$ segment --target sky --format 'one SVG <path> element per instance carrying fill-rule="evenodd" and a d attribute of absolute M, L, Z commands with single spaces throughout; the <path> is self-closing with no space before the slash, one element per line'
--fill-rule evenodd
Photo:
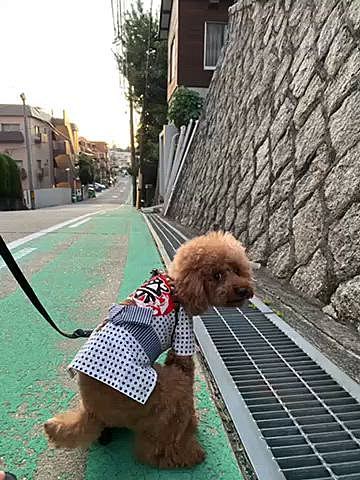
<path fill-rule="evenodd" d="M 111 11 L 111 0 L 63 0 L 59 2 L 52 0 L 0 0 L 0 16 L 1 20 L 0 37 L 0 103 L 20 103 L 19 93 L 25 92 L 28 105 L 41 107 L 49 113 L 53 110 L 54 116 L 61 116 L 64 108 L 71 121 L 77 124 L 80 134 L 92 140 L 102 140 L 124 147 L 129 145 L 129 112 L 112 51 L 113 29 Z M 160 0 L 153 0 L 154 13 L 159 11 Z M 152 0 L 143 0 L 144 8 L 149 9 Z M 132 0 L 125 0 L 125 5 L 129 6 Z"/>

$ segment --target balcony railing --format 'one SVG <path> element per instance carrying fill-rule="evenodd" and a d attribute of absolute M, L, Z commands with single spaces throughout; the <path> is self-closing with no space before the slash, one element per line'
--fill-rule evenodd
<path fill-rule="evenodd" d="M 22 132 L 20 131 L 0 131 L 0 143 L 24 143 L 24 136 Z"/>

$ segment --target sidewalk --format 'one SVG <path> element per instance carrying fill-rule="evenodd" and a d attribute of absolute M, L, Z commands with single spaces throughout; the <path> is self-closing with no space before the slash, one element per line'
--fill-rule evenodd
<path fill-rule="evenodd" d="M 83 341 L 63 340 L 45 324 L 3 271 L 0 280 L 5 289 L 0 294 L 0 314 L 3 331 L 6 332 L 0 358 L 2 382 L 0 397 L 2 428 L 0 451 L 7 468 L 17 474 L 19 479 L 50 480 L 54 479 L 99 480 L 103 478 L 129 480 L 141 479 L 148 480 L 176 479 L 187 480 L 238 480 L 242 477 L 221 420 L 211 399 L 202 373 L 198 371 L 196 382 L 197 407 L 200 417 L 199 437 L 207 453 L 207 459 L 203 464 L 191 470 L 159 471 L 136 463 L 132 453 L 132 437 L 130 433 L 119 431 L 111 444 L 105 447 L 94 445 L 88 451 L 59 451 L 48 448 L 41 427 L 44 420 L 75 402 L 76 385 L 66 376 L 65 367 Z M 102 319 L 110 302 L 123 298 L 149 276 L 151 270 L 162 265 L 158 252 L 142 216 L 130 207 L 122 207 L 93 217 L 92 221 L 70 230 L 65 228 L 26 244 L 37 250 L 21 264 L 34 288 L 57 322 L 69 330 L 79 326 L 94 326 Z"/>

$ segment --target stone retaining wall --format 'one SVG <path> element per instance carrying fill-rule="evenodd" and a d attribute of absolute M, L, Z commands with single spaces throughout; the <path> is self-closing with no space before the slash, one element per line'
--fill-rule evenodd
<path fill-rule="evenodd" d="M 204 231 L 215 226 L 232 231 L 247 245 L 252 259 L 268 267 L 275 275 L 288 281 L 299 290 L 319 300 L 327 312 L 339 320 L 358 324 L 360 316 L 360 4 L 358 0 L 243 1 L 232 6 L 230 17 L 230 38 L 221 63 L 214 76 L 196 138 L 189 156 L 169 214 L 184 224 Z"/>

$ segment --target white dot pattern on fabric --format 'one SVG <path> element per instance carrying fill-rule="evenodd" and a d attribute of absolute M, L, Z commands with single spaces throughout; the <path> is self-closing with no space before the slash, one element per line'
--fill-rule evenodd
<path fill-rule="evenodd" d="M 125 325 L 118 325 L 108 322 L 101 330 L 95 331 L 79 351 L 69 366 L 70 372 L 79 371 L 88 375 L 110 386 L 140 403 L 144 404 L 156 386 L 157 375 L 155 370 L 152 366 L 151 362 L 143 347 L 126 329 Z M 165 316 L 154 316 L 152 326 L 145 327 L 143 337 L 146 342 L 146 328 L 152 329 L 156 334 L 161 345 L 162 352 L 172 346 L 178 355 L 193 355 L 195 350 L 195 344 L 192 324 L 192 320 L 186 314 L 181 306 L 178 313 L 178 323 L 175 328 L 176 320 L 175 313 L 172 312 Z"/>
<path fill-rule="evenodd" d="M 174 350 L 177 355 L 186 356 L 190 356 L 194 354 L 195 350 L 195 343 L 193 329 L 193 320 L 186 315 L 185 311 L 181 308 L 179 312 L 179 321 L 175 329 L 173 345 L 172 346 Z"/>

